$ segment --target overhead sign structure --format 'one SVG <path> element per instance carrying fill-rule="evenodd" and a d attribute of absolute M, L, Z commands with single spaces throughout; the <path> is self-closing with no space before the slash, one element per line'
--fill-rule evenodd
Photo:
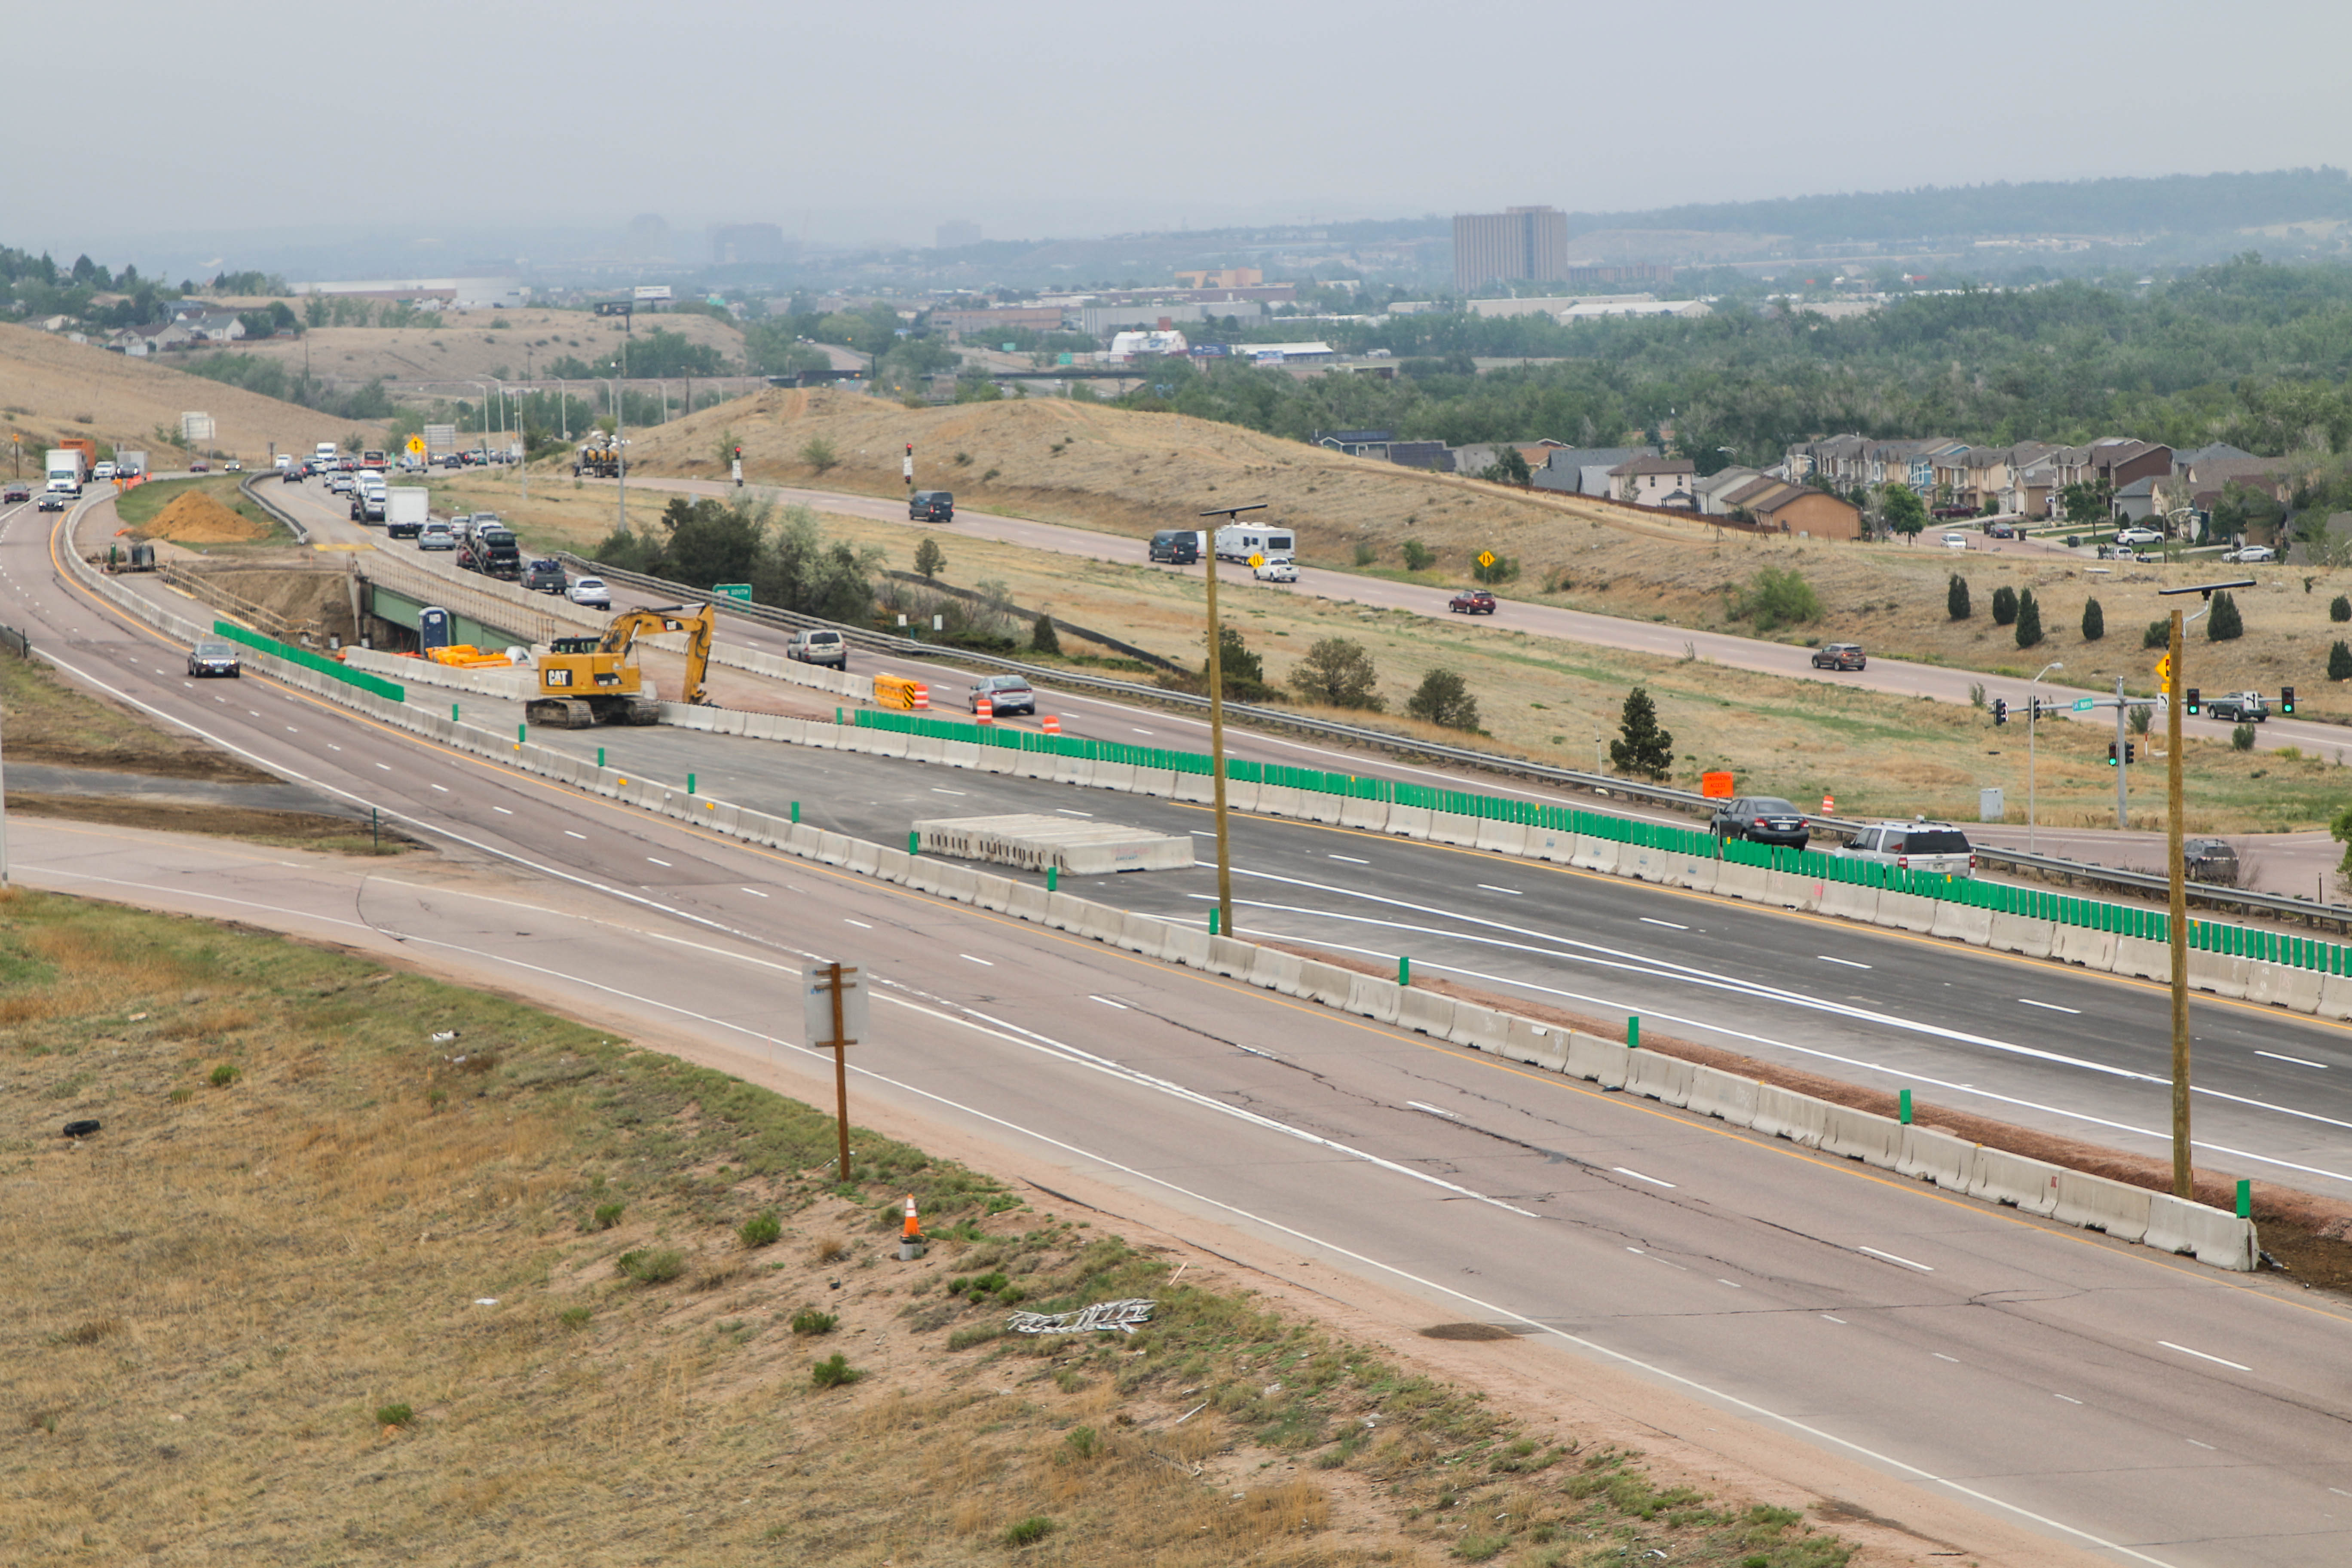
<path fill-rule="evenodd" d="M 865 1038 L 867 1020 L 867 988 L 858 969 L 835 962 L 810 964 L 803 972 L 805 1038 L 813 1048 L 833 1048 L 836 1058 L 837 1176 L 843 1184 L 851 1181 L 845 1064 L 846 1047 Z"/>

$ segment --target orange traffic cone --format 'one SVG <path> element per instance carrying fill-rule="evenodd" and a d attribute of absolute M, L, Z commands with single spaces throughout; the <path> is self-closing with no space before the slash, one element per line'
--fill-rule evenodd
<path fill-rule="evenodd" d="M 1056 715 L 1045 715 L 1041 721 L 1044 732 L 1058 735 L 1061 731 L 1061 722 Z"/>
<path fill-rule="evenodd" d="M 1830 815 L 1834 813 L 1835 807 L 1834 796 L 1825 792 L 1821 807 L 1822 815 Z"/>
<path fill-rule="evenodd" d="M 906 1196 L 903 1230 L 898 1255 L 901 1260 L 915 1260 L 923 1257 L 927 1249 L 927 1239 L 921 1233 L 916 1202 L 910 1194 Z"/>

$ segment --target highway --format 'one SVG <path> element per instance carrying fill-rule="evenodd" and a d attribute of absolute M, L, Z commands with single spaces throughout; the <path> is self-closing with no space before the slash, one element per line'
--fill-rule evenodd
<path fill-rule="evenodd" d="M 1613 1022 L 1638 1014 L 1655 1030 L 1979 1114 L 2159 1158 L 2169 1157 L 2169 1003 L 2160 987 L 2037 961 L 1525 861 L 1310 824 L 1242 818 L 1234 838 L 1238 929 L 1376 960 L 1385 968 L 1410 955 L 1417 973 L 1521 995 Z M 675 783 L 695 774 L 701 794 L 782 816 L 797 802 L 809 822 L 877 842 L 898 844 L 921 817 L 1062 812 L 1193 837 L 1210 858 L 1207 814 L 1183 804 L 692 731 L 604 728 L 592 731 L 534 731 L 538 743 Z M 2255 1005 L 2200 996 L 2191 1009 L 2199 1161 L 2210 1168 L 2352 1200 L 2352 1029 Z M 1095 879 L 1088 897 L 1204 925 L 1214 878 L 1206 870 Z M 1166 728 L 1160 716 L 1098 701 L 1069 727 L 1120 739 L 1119 731 Z M 522 719 L 521 705 L 467 696 L 465 710 L 501 731 Z M 1391 764 L 1393 771 L 1454 784 L 1448 775 Z M 730 618 L 728 631 L 768 629 Z M 336 521 L 316 507 L 323 535 Z"/>
<path fill-rule="evenodd" d="M 1515 1325 L 1592 1370 L 1660 1390 L 1643 1414 L 1675 1440 L 1735 1463 L 1877 1486 L 1872 1507 L 1987 1561 L 2320 1565 L 2352 1556 L 2352 1363 L 2344 1310 L 2272 1277 L 2239 1278 L 2049 1225 L 1512 1064 L 729 841 L 391 732 L 265 679 L 190 684 L 177 649 L 63 581 L 44 520 L 27 510 L 0 517 L 0 614 L 78 678 L 191 728 L 289 779 L 386 811 L 444 849 L 435 862 L 352 862 L 60 824 L 16 825 L 16 872 L 25 882 L 285 928 L 505 986 L 814 1095 L 812 1063 L 788 1026 L 797 966 L 816 952 L 866 963 L 884 988 L 877 1042 L 857 1053 L 854 1092 L 881 1116 L 926 1120 L 1002 1151 L 998 1168 L 1058 1191 L 1101 1190 L 1111 1211 L 1172 1208 L 1204 1245 L 1232 1234 L 1326 1295 L 1401 1291 L 1438 1321 L 1473 1317 Z M 1754 994 L 1759 982 L 1833 995 L 1825 954 L 1875 965 L 1863 996 L 1918 1024 L 1994 1026 L 2013 995 L 2081 1009 L 2091 1035 L 2147 1003 L 2131 986 L 1926 943 L 1560 874 L 1544 885 L 1587 900 L 1528 915 L 1535 873 L 1524 865 L 1276 825 L 1250 825 L 1247 931 L 1281 903 L 1325 923 L 1397 887 L 1455 910 L 1449 948 L 1555 983 L 1569 960 L 1484 948 L 1465 916 L 1514 911 L 1550 946 L 1675 940 L 1748 988 L 1720 999 L 1722 1021 L 1825 1038 L 1861 1021 Z M 896 797 L 789 752 L 782 782 L 842 825 L 907 816 L 911 795 L 996 810 L 1002 780 L 901 766 Z M 1699 989 L 1626 965 L 1606 972 L 1612 997 L 1693 996 Z M 1197 903 L 1198 872 L 1115 879 L 1118 895 Z M 1066 790 L 1063 807 L 1131 816 L 1163 804 Z M 2210 1006 L 2200 1025 L 2227 1016 L 2321 1039 L 2307 1023 Z M 725 757 L 706 775 L 715 795 L 749 783 Z M 1764 1437 L 1798 1438 L 1818 1457 L 1797 1468 Z M 707 746 L 713 737 L 638 731 L 651 744 Z M 2043 1538 L 2040 1550 L 2003 1544 L 2020 1528 Z"/>

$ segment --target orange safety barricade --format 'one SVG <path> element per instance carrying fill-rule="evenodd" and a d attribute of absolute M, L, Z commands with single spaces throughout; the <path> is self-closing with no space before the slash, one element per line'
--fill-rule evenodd
<path fill-rule="evenodd" d="M 1042 727 L 1045 732 L 1057 735 L 1061 733 L 1061 722 L 1056 715 L 1045 715 L 1042 720 Z"/>
<path fill-rule="evenodd" d="M 984 725 L 990 724 L 993 722 L 992 700 L 984 695 L 978 698 L 975 704 L 975 717 L 977 723 Z"/>

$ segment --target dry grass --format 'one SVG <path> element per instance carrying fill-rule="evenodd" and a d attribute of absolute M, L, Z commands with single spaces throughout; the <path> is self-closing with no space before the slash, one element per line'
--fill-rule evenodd
<path fill-rule="evenodd" d="M 142 714 L 68 684 L 46 664 L 0 652 L 0 724 L 5 726 L 7 762 L 41 763 L 229 782 L 276 783 L 277 779 L 185 735 L 161 730 Z"/>
<path fill-rule="evenodd" d="M 215 418 L 217 449 L 263 462 L 272 441 L 279 451 L 308 451 L 319 439 L 340 438 L 349 429 L 381 434 L 381 423 L 331 420 L 327 416 L 189 374 L 162 363 L 130 358 L 25 327 L 0 324 L 0 404 L 5 404 L 5 433 L 20 435 L 28 451 L 48 446 L 56 437 L 83 437 L 125 448 L 147 450 L 158 468 L 177 460 L 169 445 L 156 436 L 159 425 L 176 439 L 183 411 L 209 411 Z"/>
<path fill-rule="evenodd" d="M 1026 1206 L 989 1180 L 861 1132 L 858 1194 L 824 1186 L 832 1127 L 810 1109 L 506 1002 L 241 931 L 21 892 L 0 897 L 0 989 L 10 1187 L 0 1238 L 13 1258 L 0 1324 L 0 1408 L 17 1435 L 0 1482 L 0 1559 L 289 1565 L 408 1557 L 428 1537 L 434 1560 L 591 1565 L 656 1562 L 1000 1563 L 1008 1527 L 1041 1516 L 1055 1527 L 1023 1561 L 1160 1567 L 1432 1562 L 1473 1518 L 1514 1549 L 1696 1563 L 1841 1563 L 1824 1537 L 1650 1482 L 1621 1452 L 1526 1439 L 1486 1405 L 1235 1295 L 1172 1281 L 1163 1258 Z M 999 1321 L 1013 1302 L 1046 1310 L 1132 1293 L 1160 1298 L 1156 1322 L 1134 1337 L 1000 1339 L 950 1352 L 950 1330 Z M 927 1264 L 902 1267 L 889 1256 L 900 1193 L 914 1192 L 939 1240 Z M 788 1215 L 787 1245 L 751 1266 L 732 1245 L 732 1225 L 768 1206 Z M 623 1279 L 617 1256 L 660 1247 L 690 1260 L 673 1284 Z M 845 1389 L 815 1388 L 808 1368 L 819 1350 L 866 1374 Z M 836 1331 L 810 1341 L 783 1326 L 811 1302 L 839 1315 Z M 56 1124 L 101 1116 L 101 1135 L 68 1143 Z M 615 1196 L 628 1207 L 614 1231 L 583 1224 Z M 846 1249 L 830 1264 L 793 1261 L 833 1237 Z M 464 1060 L 425 1035 L 458 1027 Z"/>
<path fill-rule="evenodd" d="M 297 370 L 308 360 L 313 374 L 339 384 L 361 384 L 379 378 L 396 383 L 493 377 L 511 381 L 530 378 L 551 393 L 559 388 L 546 374 L 549 363 L 570 355 L 593 365 L 612 359 L 624 341 L 625 321 L 578 310 L 483 310 L 446 311 L 407 328 L 333 327 L 309 330 L 302 338 L 271 339 L 236 345 L 237 352 L 277 360 Z M 695 313 L 662 314 L 636 319 L 637 336 L 659 329 L 715 348 L 730 366 L 741 363 L 743 335 L 733 323 Z M 482 395 L 474 389 L 437 388 L 436 392 L 478 402 Z M 684 383 L 673 378 L 672 400 L 683 404 Z M 583 384 L 572 384 L 573 395 L 588 395 Z M 299 315 L 305 301 L 289 302 Z"/>
<path fill-rule="evenodd" d="M 1744 790 L 1811 804 L 1832 795 L 1843 815 L 1977 818 L 1979 788 L 2003 787 L 2010 821 L 2024 821 L 2029 763 L 2022 724 L 1995 729 L 1987 711 L 1811 681 L 1733 671 L 1708 661 L 1653 658 L 1512 630 L 1507 617 L 1440 619 L 1303 596 L 1277 585 L 1226 581 L 1220 609 L 1265 658 L 1269 678 L 1282 682 L 1318 639 L 1341 636 L 1363 644 L 1377 662 L 1389 712 L 1379 723 L 1402 733 L 1444 742 L 1460 736 L 1402 718 L 1405 700 L 1431 668 L 1460 670 L 1478 700 L 1488 745 L 1569 767 L 1596 766 L 1595 735 L 1614 739 L 1626 691 L 1645 685 L 1676 745 L 1675 782 L 1695 791 L 1701 772 L 1727 767 Z M 824 525 L 832 535 L 882 550 L 889 565 L 906 568 L 926 531 L 947 551 L 946 584 L 1003 581 L 1016 603 L 1097 627 L 1181 663 L 1200 661 L 1205 606 L 1198 580 L 1147 566 L 1029 551 L 955 532 L 826 514 Z M 2334 758 L 2235 752 L 2217 742 L 2190 742 L 2200 787 L 2191 800 L 2189 832 L 2271 832 L 2326 824 L 2340 810 L 2347 777 Z M 569 480 L 534 486 L 529 506 L 520 505 L 512 480 L 443 480 L 444 506 L 498 509 L 532 544 L 589 552 L 611 531 L 615 501 L 611 489 L 573 489 Z M 2101 826 L 2114 823 L 2114 784 L 2104 741 L 2084 726 L 2050 724 L 2038 740 L 2037 791 L 2045 825 Z M 2153 789 L 2139 790 L 2134 825 L 2161 826 Z M 636 527 L 646 528 L 661 497 L 631 506 Z M 1823 555 L 1834 546 L 1774 546 Z"/>

